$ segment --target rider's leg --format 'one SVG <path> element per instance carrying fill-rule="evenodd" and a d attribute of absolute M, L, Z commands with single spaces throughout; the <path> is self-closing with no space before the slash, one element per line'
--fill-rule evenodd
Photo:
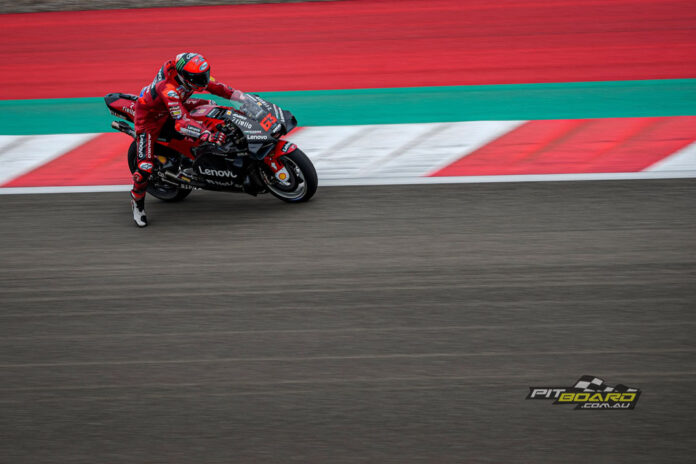
<path fill-rule="evenodd" d="M 134 220 L 139 227 L 143 227 L 147 226 L 147 219 L 144 208 L 144 202 L 149 178 L 152 173 L 154 165 L 153 154 L 153 145 L 155 137 L 150 131 L 138 132 L 136 136 L 137 150 L 136 169 L 133 174 L 133 187 L 131 191 L 133 214 Z"/>

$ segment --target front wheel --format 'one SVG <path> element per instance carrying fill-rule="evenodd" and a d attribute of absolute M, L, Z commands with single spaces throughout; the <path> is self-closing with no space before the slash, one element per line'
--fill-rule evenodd
<path fill-rule="evenodd" d="M 279 181 L 270 170 L 267 166 L 263 165 L 260 169 L 260 178 L 268 190 L 275 196 L 284 201 L 293 203 L 306 202 L 315 194 L 318 184 L 318 180 L 316 171 L 311 161 L 299 148 L 292 152 L 279 158 L 285 166 L 289 174 L 289 179 L 284 182 Z"/>
<path fill-rule="evenodd" d="M 180 188 L 174 185 L 163 182 L 155 175 L 151 175 L 148 184 L 147 193 L 163 201 L 172 202 L 180 201 L 187 197 L 191 192 L 191 190 Z M 128 152 L 128 162 L 131 173 L 135 172 L 137 164 L 137 143 L 134 141 L 130 146 Z M 157 145 L 154 146 L 155 156 L 159 150 Z"/>

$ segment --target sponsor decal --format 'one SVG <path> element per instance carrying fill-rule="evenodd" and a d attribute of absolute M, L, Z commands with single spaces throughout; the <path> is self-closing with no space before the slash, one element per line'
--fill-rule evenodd
<path fill-rule="evenodd" d="M 182 134 L 194 137 L 199 137 L 201 133 L 201 129 L 195 126 L 184 126 L 186 127 L 182 127 L 180 131 Z"/>
<path fill-rule="evenodd" d="M 153 168 L 153 164 L 148 162 L 142 162 L 138 164 L 139 169 L 150 173 Z"/>
<path fill-rule="evenodd" d="M 195 56 L 197 55 L 193 53 L 185 53 L 187 54 L 182 54 L 177 56 L 178 62 L 177 60 L 176 67 L 177 71 L 181 71 L 189 60 Z"/>
<path fill-rule="evenodd" d="M 242 127 L 246 129 L 250 129 L 254 126 L 250 122 L 244 119 L 236 118 L 235 117 L 234 122 L 235 124 Z"/>
<path fill-rule="evenodd" d="M 199 172 L 204 175 L 210 176 L 223 177 L 228 177 L 233 179 L 238 176 L 231 171 L 225 170 L 208 169 L 204 169 L 199 165 Z"/>
<path fill-rule="evenodd" d="M 553 400 L 553 404 L 562 404 L 575 405 L 575 410 L 597 409 L 634 409 L 641 394 L 641 390 L 621 384 L 612 387 L 606 384 L 602 379 L 592 376 L 584 375 L 571 387 L 542 386 L 538 387 L 529 387 L 530 391 L 526 399 L 531 400 Z"/>
<path fill-rule="evenodd" d="M 224 187 L 239 186 L 233 182 L 223 182 L 207 178 L 205 179 L 206 183 L 218 186 Z"/>
<path fill-rule="evenodd" d="M 250 134 L 246 136 L 248 140 L 261 140 L 263 141 L 268 140 L 269 137 L 265 135 L 254 135 Z"/>
<path fill-rule="evenodd" d="M 146 153 L 145 151 L 147 143 L 147 135 L 148 134 L 142 133 L 138 135 L 137 149 L 138 159 L 141 160 L 146 158 Z"/>
<path fill-rule="evenodd" d="M 208 69 L 208 64 L 207 62 L 203 62 L 200 67 L 201 72 L 202 71 L 206 71 L 204 70 Z"/>
<path fill-rule="evenodd" d="M 280 181 L 287 184 L 287 180 L 289 179 L 289 175 L 288 171 L 286 167 L 280 167 L 279 165 L 280 169 L 275 172 L 275 177 Z M 273 163 L 274 165 L 274 171 L 276 168 L 275 163 Z"/>
<path fill-rule="evenodd" d="M 281 152 L 286 153 L 288 153 L 293 151 L 298 147 L 294 144 L 290 143 L 286 143 L 282 146 L 281 151 Z"/>
<path fill-rule="evenodd" d="M 172 90 L 171 90 L 167 92 L 167 96 L 173 99 L 179 99 L 179 95 L 176 91 Z"/>
<path fill-rule="evenodd" d="M 175 102 L 171 102 L 167 105 L 169 106 L 169 111 L 173 118 L 176 119 L 180 119 L 182 116 L 182 111 L 180 106 Z"/>

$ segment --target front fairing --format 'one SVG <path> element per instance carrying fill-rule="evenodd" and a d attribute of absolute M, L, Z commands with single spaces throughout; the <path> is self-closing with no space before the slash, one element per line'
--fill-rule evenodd
<path fill-rule="evenodd" d="M 247 95 L 239 110 L 232 108 L 213 105 L 202 105 L 191 112 L 192 117 L 201 120 L 222 120 L 228 126 L 228 131 L 233 137 L 239 139 L 237 146 L 240 151 L 247 151 L 251 157 L 260 160 L 272 153 L 281 136 L 286 134 L 297 126 L 297 122 L 292 113 L 255 95 Z"/>

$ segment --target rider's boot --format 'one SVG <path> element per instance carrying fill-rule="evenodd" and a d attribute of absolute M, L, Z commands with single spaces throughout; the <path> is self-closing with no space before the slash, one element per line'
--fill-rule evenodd
<path fill-rule="evenodd" d="M 147 218 L 144 208 L 144 198 L 137 201 L 131 198 L 131 202 L 133 214 L 133 218 L 135 222 L 138 227 L 145 227 L 148 225 Z"/>

